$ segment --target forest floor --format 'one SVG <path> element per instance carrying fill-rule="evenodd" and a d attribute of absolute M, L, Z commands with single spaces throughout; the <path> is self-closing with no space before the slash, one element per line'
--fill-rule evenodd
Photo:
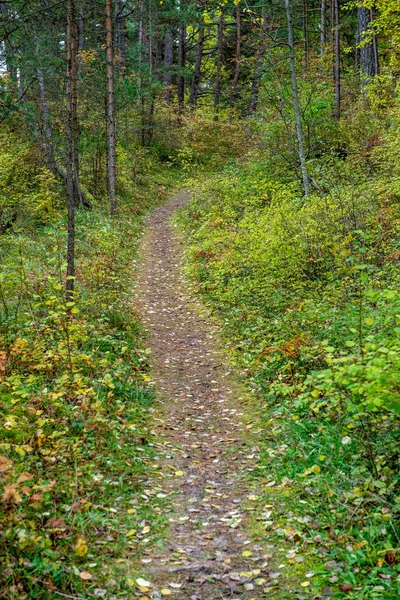
<path fill-rule="evenodd" d="M 141 597 L 159 598 L 165 595 L 194 600 L 210 600 L 228 598 L 260 598 L 277 588 L 278 573 L 273 568 L 273 549 L 263 547 L 252 537 L 249 520 L 256 497 L 249 476 L 257 458 L 257 433 L 253 431 L 255 421 L 242 390 L 230 368 L 218 339 L 218 329 L 192 293 L 183 275 L 183 247 L 172 221 L 173 214 L 189 200 L 189 195 L 182 192 L 175 195 L 165 204 L 150 215 L 143 245 L 134 304 L 147 330 L 147 338 L 152 360 L 152 378 L 158 398 L 154 424 L 155 446 L 163 492 L 170 501 L 167 508 L 170 527 L 165 544 L 147 550 L 142 562 L 143 579 L 137 580 Z"/>

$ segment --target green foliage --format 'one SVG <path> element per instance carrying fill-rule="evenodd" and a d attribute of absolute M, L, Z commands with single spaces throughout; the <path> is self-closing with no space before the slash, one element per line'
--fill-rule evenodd
<path fill-rule="evenodd" d="M 312 163 L 313 174 L 322 191 L 305 200 L 298 196 L 297 184 L 271 178 L 270 161 L 249 156 L 244 165 L 227 167 L 221 174 L 195 188 L 193 203 L 182 213 L 182 224 L 190 238 L 188 269 L 206 303 L 220 316 L 231 349 L 258 401 L 265 434 L 259 477 L 280 481 L 286 492 L 285 512 L 275 533 L 278 538 L 297 527 L 306 540 L 320 532 L 317 543 L 310 541 L 315 570 L 315 591 L 331 585 L 332 569 L 338 571 L 339 581 L 361 590 L 358 597 L 377 598 L 377 578 L 386 598 L 396 598 L 399 592 L 392 580 L 397 577 L 397 541 L 396 518 L 399 508 L 400 485 L 398 465 L 399 447 L 399 341 L 400 325 L 399 216 L 397 169 L 390 153 L 397 141 L 394 130 L 370 148 L 354 143 L 356 151 L 347 162 L 329 155 Z M 377 162 L 386 164 L 385 177 L 374 175 Z M 270 503 L 269 491 L 262 498 Z"/>
<path fill-rule="evenodd" d="M 57 591 L 74 595 L 98 588 L 114 594 L 122 593 L 128 586 L 129 560 L 140 546 L 142 538 L 153 538 L 162 532 L 163 522 L 157 500 L 153 502 L 150 496 L 138 506 L 138 492 L 143 494 L 142 483 L 149 475 L 152 452 L 148 428 L 152 399 L 148 383 L 148 365 L 139 322 L 130 307 L 132 277 L 143 214 L 164 197 L 169 177 L 158 171 L 158 185 L 149 180 L 143 158 L 141 183 L 123 183 L 132 200 L 124 199 L 118 221 L 112 222 L 101 210 L 77 211 L 77 244 L 76 295 L 73 303 L 65 304 L 64 288 L 66 232 L 64 218 L 24 231 L 19 228 L 0 237 L 2 262 L 0 277 L 0 405 L 1 409 L 0 470 L 2 477 L 0 492 L 1 552 L 0 594 L 2 598 L 52 598 Z M 141 534 L 143 521 L 152 528 L 149 534 Z M 20 185 L 29 191 L 29 184 L 21 180 Z M 118 160 L 125 160 L 122 150 Z M 158 523 L 154 533 L 152 523 Z"/>
<path fill-rule="evenodd" d="M 42 161 L 40 154 L 35 146 L 15 135 L 10 133 L 3 133 L 0 138 L 0 231 L 12 225 L 17 219 L 26 226 L 27 222 L 44 223 L 56 218 L 60 207 L 60 190 L 54 177 Z"/>

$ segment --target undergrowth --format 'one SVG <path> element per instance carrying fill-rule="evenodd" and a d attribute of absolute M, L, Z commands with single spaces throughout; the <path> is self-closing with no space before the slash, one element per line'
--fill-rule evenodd
<path fill-rule="evenodd" d="M 0 329 L 0 394 L 1 418 L 0 451 L 1 494 L 0 503 L 0 597 L 5 598 L 56 598 L 66 594 L 101 597 L 119 595 L 134 585 L 130 565 L 139 548 L 163 534 L 164 521 L 155 491 L 146 490 L 153 450 L 148 431 L 151 415 L 152 393 L 148 386 L 148 364 L 139 321 L 131 306 L 132 277 L 144 213 L 164 199 L 173 176 L 169 165 L 154 171 L 157 161 L 142 156 L 137 182 L 128 177 L 128 158 L 122 174 L 119 217 L 112 223 L 103 208 L 95 206 L 92 211 L 77 211 L 77 241 L 76 296 L 73 304 L 66 306 L 64 292 L 66 230 L 61 191 L 53 179 L 45 179 L 46 169 L 32 161 L 25 145 L 9 170 L 10 201 L 3 211 L 4 218 L 11 218 L 6 212 L 18 209 L 18 221 L 0 237 L 1 251 L 0 299 L 2 305 Z M 22 178 L 36 172 L 30 186 Z M 145 167 L 151 160 L 152 180 Z M 7 157 L 3 157 L 2 168 L 7 169 Z"/>
<path fill-rule="evenodd" d="M 306 557 L 312 568 L 293 597 L 376 598 L 394 599 L 400 595 L 400 563 L 398 518 L 400 510 L 399 464 L 400 350 L 399 192 L 397 170 L 387 157 L 396 156 L 393 132 L 385 140 L 386 155 L 381 145 L 366 158 L 359 154 L 346 161 L 332 155 L 313 162 L 320 190 L 304 200 L 297 184 L 269 175 L 269 160 L 253 154 L 241 165 L 231 165 L 211 180 L 194 186 L 194 201 L 181 213 L 181 224 L 188 238 L 188 272 L 200 294 L 222 323 L 225 338 L 257 401 L 263 429 L 260 464 L 254 476 L 260 478 L 260 504 L 274 502 L 266 530 L 279 548 L 281 538 L 292 541 L 294 552 L 283 559 L 289 573 Z M 261 483 L 267 479 L 281 491 L 276 495 Z"/>

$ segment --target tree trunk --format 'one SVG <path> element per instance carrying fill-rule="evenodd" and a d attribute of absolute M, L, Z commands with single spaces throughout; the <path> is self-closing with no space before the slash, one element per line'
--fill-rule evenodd
<path fill-rule="evenodd" d="M 166 30 L 165 37 L 164 60 L 165 73 L 164 74 L 164 81 L 165 89 L 164 96 L 166 101 L 170 104 L 172 97 L 172 88 L 173 76 L 172 72 L 174 55 L 174 35 L 172 26 L 168 25 Z"/>
<path fill-rule="evenodd" d="M 183 112 L 184 108 L 185 84 L 184 68 L 185 68 L 186 40 L 186 25 L 184 21 L 184 16 L 183 12 L 184 6 L 184 0 L 180 0 L 180 14 L 181 22 L 179 26 L 179 37 L 178 60 L 179 71 L 178 75 L 177 84 L 178 108 L 179 115 L 181 116 Z"/>
<path fill-rule="evenodd" d="M 219 19 L 217 30 L 217 65 L 216 72 L 215 89 L 214 98 L 215 120 L 218 120 L 219 116 L 219 110 L 221 91 L 222 60 L 223 58 L 223 33 L 224 21 L 222 13 Z"/>
<path fill-rule="evenodd" d="M 237 90 L 239 78 L 240 71 L 241 53 L 241 25 L 240 10 L 237 6 L 236 13 L 236 44 L 235 67 L 235 71 L 233 80 L 231 93 L 230 100 L 230 106 L 233 107 L 237 98 Z"/>
<path fill-rule="evenodd" d="M 369 81 L 378 74 L 378 55 L 377 50 L 376 37 L 373 31 L 371 31 L 372 17 L 370 9 L 363 7 L 358 7 L 357 11 L 358 31 L 358 43 L 362 44 L 360 50 L 360 61 L 361 73 L 362 89 L 364 90 Z M 362 42 L 366 38 L 368 42 Z"/>
<path fill-rule="evenodd" d="M 68 226 L 67 259 L 66 302 L 72 302 L 74 297 L 75 259 L 75 219 L 76 191 L 75 181 L 76 177 L 74 161 L 74 144 L 75 140 L 74 131 L 74 124 L 76 119 L 77 105 L 76 91 L 77 67 L 77 29 L 75 15 L 75 0 L 68 0 L 67 11 L 67 41 L 66 39 L 67 53 L 66 92 L 66 106 L 67 110 L 66 123 L 66 178 L 68 198 Z"/>
<path fill-rule="evenodd" d="M 201 76 L 201 67 L 203 56 L 203 51 L 205 34 L 204 23 L 203 20 L 199 28 L 195 64 L 193 80 L 190 92 L 190 104 L 193 109 L 196 105 L 199 92 L 199 87 Z"/>
<path fill-rule="evenodd" d="M 293 100 L 293 104 L 296 122 L 296 128 L 298 147 L 298 152 L 304 188 L 304 194 L 306 198 L 310 195 L 309 180 L 305 157 L 304 146 L 304 139 L 301 118 L 300 104 L 299 103 L 295 62 L 294 44 L 293 39 L 293 32 L 290 9 L 290 0 L 285 0 L 285 5 L 287 18 L 288 36 L 288 41 L 290 57 L 290 68 L 292 84 Z"/>
<path fill-rule="evenodd" d="M 320 51 L 321 57 L 324 56 L 325 51 L 326 39 L 326 16 L 327 0 L 321 0 L 321 14 L 320 37 Z"/>
<path fill-rule="evenodd" d="M 337 120 L 339 120 L 341 115 L 341 78 L 340 55 L 341 48 L 340 41 L 340 27 L 339 4 L 339 0 L 332 0 L 334 8 L 333 11 L 334 15 L 334 30 L 335 48 L 334 57 L 335 55 L 334 64 L 334 73 L 335 95 L 335 110 L 334 115 Z"/>
<path fill-rule="evenodd" d="M 116 208 L 116 151 L 115 128 L 114 95 L 114 61 L 113 38 L 112 4 L 112 0 L 106 0 L 106 44 L 107 66 L 107 115 L 108 153 L 108 189 L 110 205 L 110 215 L 114 216 Z"/>

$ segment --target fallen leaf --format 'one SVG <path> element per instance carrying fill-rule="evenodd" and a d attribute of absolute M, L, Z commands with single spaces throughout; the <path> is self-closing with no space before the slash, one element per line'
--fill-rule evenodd
<path fill-rule="evenodd" d="M 81 579 L 85 581 L 91 580 L 93 578 L 92 574 L 87 571 L 81 571 L 79 574 Z"/>
<path fill-rule="evenodd" d="M 136 578 L 136 582 L 139 587 L 144 587 L 148 588 L 151 587 L 152 584 L 146 580 L 142 578 L 138 578 L 137 580 Z"/>

